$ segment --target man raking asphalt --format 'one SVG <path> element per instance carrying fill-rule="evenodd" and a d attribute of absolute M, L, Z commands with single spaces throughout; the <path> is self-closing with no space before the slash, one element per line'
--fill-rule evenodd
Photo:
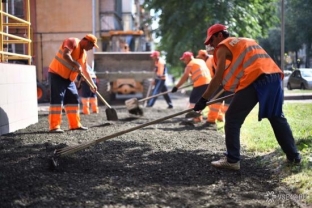
<path fill-rule="evenodd" d="M 144 124 L 139 125 L 135 127 L 131 128 L 118 132 L 112 134 L 96 140 L 88 142 L 73 146 L 69 146 L 59 149 L 54 150 L 54 154 L 51 159 L 51 169 L 56 169 L 59 165 L 58 159 L 61 157 L 72 154 L 84 149 L 110 139 L 136 130 L 154 124 L 158 123 L 177 116 L 193 111 L 193 109 L 189 108 L 191 109 L 184 110 L 180 112 L 161 118 L 155 120 Z M 234 93 L 208 102 L 207 101 L 207 105 L 210 105 L 214 103 L 219 102 L 222 100 L 228 99 L 234 95 Z"/>

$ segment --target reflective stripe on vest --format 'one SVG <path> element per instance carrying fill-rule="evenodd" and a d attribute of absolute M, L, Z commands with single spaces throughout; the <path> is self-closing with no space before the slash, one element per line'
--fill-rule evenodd
<path fill-rule="evenodd" d="M 57 60 L 66 67 L 72 71 L 74 71 L 73 67 L 65 60 L 60 58 L 57 56 L 55 56 L 56 61 Z M 63 55 L 63 53 L 60 49 L 58 52 L 59 53 L 62 55 Z"/>
<path fill-rule="evenodd" d="M 72 59 L 76 61 L 83 67 L 85 67 L 86 59 L 86 51 L 81 49 L 80 45 L 79 44 L 80 40 L 77 38 L 67 38 L 63 43 L 59 48 L 59 49 L 56 55 L 49 65 L 49 72 L 55 73 L 64 78 L 73 81 L 75 80 L 78 74 L 79 73 L 74 71 L 72 66 L 63 58 L 64 46 L 65 41 L 69 41 L 74 42 L 75 46 L 72 51 L 71 53 Z"/>
<path fill-rule="evenodd" d="M 218 45 L 216 49 L 218 49 L 220 45 L 224 45 L 230 50 L 232 54 L 232 58 L 233 62 L 228 65 L 224 73 L 222 83 L 225 90 L 233 92 L 240 90 L 246 87 L 252 83 L 259 76 L 264 73 L 268 74 L 275 73 L 281 73 L 280 69 L 260 45 L 257 44 L 254 40 L 246 38 L 236 38 L 232 37 L 224 40 Z M 214 56 L 216 64 L 218 59 Z"/>
<path fill-rule="evenodd" d="M 205 61 L 204 61 L 201 59 L 192 59 L 188 65 L 188 67 L 191 67 L 191 78 L 194 87 L 200 86 L 205 84 L 209 84 L 211 80 L 211 77 L 210 72 L 207 66 L 206 65 Z"/>

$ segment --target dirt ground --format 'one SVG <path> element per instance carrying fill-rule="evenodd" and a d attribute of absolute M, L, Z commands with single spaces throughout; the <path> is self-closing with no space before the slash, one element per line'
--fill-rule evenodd
<path fill-rule="evenodd" d="M 225 150 L 224 139 L 221 131 L 214 131 L 199 127 L 180 125 L 185 116 L 183 115 L 127 133 L 67 156 L 59 158 L 59 167 L 55 170 L 51 170 L 50 163 L 54 150 L 102 138 L 108 135 L 125 130 L 186 109 L 187 98 L 176 94 L 173 98 L 174 108 L 169 110 L 163 100 L 159 99 L 153 108 L 144 108 L 144 116 L 137 118 L 130 115 L 124 106 L 113 106 L 117 111 L 119 122 L 107 121 L 106 117 L 105 108 L 101 105 L 99 114 L 81 115 L 82 124 L 89 127 L 88 131 L 66 131 L 62 134 L 48 134 L 47 111 L 39 111 L 39 122 L 24 129 L 0 137 L 0 203 L 2 208 L 13 207 L 106 207 L 175 207 L 179 208 L 186 207 L 192 208 L 207 207 L 300 207 L 295 201 L 291 200 L 285 189 L 275 173 L 261 164 L 261 157 L 255 155 L 242 150 L 243 154 L 240 171 L 219 170 L 210 165 L 211 161 L 219 159 Z M 67 121 L 64 115 L 62 129 L 67 130 Z"/>

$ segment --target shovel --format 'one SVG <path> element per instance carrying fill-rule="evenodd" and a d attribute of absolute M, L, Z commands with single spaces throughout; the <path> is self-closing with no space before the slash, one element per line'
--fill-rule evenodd
<path fill-rule="evenodd" d="M 129 113 L 131 114 L 138 115 L 142 116 L 143 114 L 143 110 L 140 108 L 139 103 L 150 99 L 156 97 L 166 94 L 170 93 L 172 91 L 167 91 L 148 97 L 147 97 L 143 99 L 137 100 L 137 98 L 132 98 L 125 101 L 126 108 L 127 108 Z M 192 84 L 188 85 L 186 85 L 182 87 L 179 88 L 179 90 L 185 88 L 192 86 Z"/>
<path fill-rule="evenodd" d="M 111 107 L 104 98 L 100 95 L 98 91 L 96 91 L 97 96 L 101 99 L 100 100 L 109 108 L 106 108 L 105 113 L 106 111 L 107 120 L 116 121 L 118 120 L 118 118 L 116 110 Z M 93 88 L 93 86 L 87 78 L 81 73 L 80 74 L 81 76 L 89 86 L 89 87 Z"/>
<path fill-rule="evenodd" d="M 184 110 L 180 112 L 157 119 L 153 121 L 148 122 L 144 124 L 138 125 L 138 126 L 123 130 L 124 131 L 117 132 L 98 139 L 80 144 L 73 146 L 69 146 L 59 149 L 54 150 L 54 154 L 51 159 L 51 168 L 54 169 L 58 167 L 56 166 L 59 166 L 58 158 L 61 157 L 72 154 L 85 149 L 89 147 L 97 144 L 124 134 L 140 129 L 144 127 L 149 126 L 174 117 L 193 111 L 192 107 L 191 109 Z M 207 101 L 207 105 L 210 105 L 231 97 L 235 94 L 234 93 L 208 102 Z"/>

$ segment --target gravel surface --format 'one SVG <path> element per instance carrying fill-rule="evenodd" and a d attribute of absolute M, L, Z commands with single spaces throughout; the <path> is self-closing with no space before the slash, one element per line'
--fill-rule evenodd
<path fill-rule="evenodd" d="M 145 108 L 143 117 L 137 118 L 129 115 L 125 107 L 115 106 L 120 121 L 113 122 L 106 119 L 105 107 L 101 106 L 99 114 L 81 115 L 82 124 L 89 127 L 88 131 L 66 131 L 62 134 L 51 134 L 47 132 L 48 124 L 46 111 L 39 111 L 39 122 L 24 129 L 0 137 L 0 203 L 2 208 L 11 207 L 118 207 L 231 207 L 300 207 L 288 198 L 280 198 L 284 195 L 282 184 L 275 178 L 279 177 L 266 167 L 260 165 L 260 158 L 242 150 L 244 153 L 240 171 L 219 170 L 211 166 L 210 162 L 221 157 L 225 149 L 223 136 L 221 131 L 208 130 L 199 126 L 191 126 L 179 125 L 185 115 L 178 116 L 171 119 L 130 132 L 58 159 L 59 165 L 55 170 L 50 169 L 51 159 L 54 150 L 102 138 L 108 135 L 143 124 L 168 115 L 185 110 L 187 98 L 175 95 L 173 100 L 175 108 L 169 110 L 162 99 L 158 100 L 154 108 Z M 62 129 L 67 130 L 67 119 L 63 116 Z"/>

